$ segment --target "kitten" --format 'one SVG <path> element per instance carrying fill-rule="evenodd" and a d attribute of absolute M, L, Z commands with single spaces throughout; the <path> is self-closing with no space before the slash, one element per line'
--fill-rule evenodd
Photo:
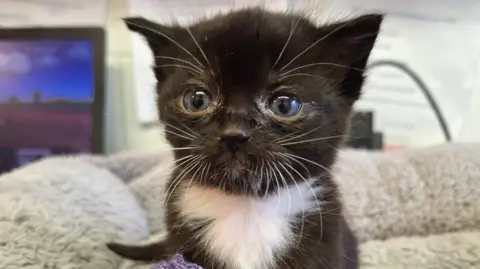
<path fill-rule="evenodd" d="M 249 8 L 203 20 L 188 28 L 160 25 L 142 18 L 129 18 L 125 20 L 129 29 L 145 37 L 155 57 L 154 73 L 158 82 L 158 110 L 161 121 L 165 124 L 167 139 L 175 149 L 177 165 L 168 186 L 165 205 L 168 236 L 164 241 L 146 246 L 129 246 L 111 243 L 108 247 L 118 254 L 131 259 L 148 261 L 171 258 L 175 253 L 181 253 L 189 260 L 207 269 L 287 269 L 356 268 L 356 243 L 343 218 L 338 192 L 330 171 L 337 154 L 337 149 L 346 134 L 352 105 L 359 98 L 364 77 L 364 69 L 380 28 L 382 16 L 373 14 L 318 27 L 300 16 Z"/>

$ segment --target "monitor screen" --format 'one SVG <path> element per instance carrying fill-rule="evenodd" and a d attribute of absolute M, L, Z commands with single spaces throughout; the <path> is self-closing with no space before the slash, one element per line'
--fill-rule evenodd
<path fill-rule="evenodd" d="M 95 88 L 95 64 L 94 43 L 90 40 L 53 40 L 0 40 L 0 173 L 50 155 L 90 152 L 92 148 L 91 142 L 94 124 L 92 110 Z"/>

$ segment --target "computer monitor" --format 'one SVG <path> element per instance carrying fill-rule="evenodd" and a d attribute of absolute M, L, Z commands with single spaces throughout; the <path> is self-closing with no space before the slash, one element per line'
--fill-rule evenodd
<path fill-rule="evenodd" d="M 105 34 L 102 28 L 26 28 L 21 29 L 0 29 L 0 174 L 49 155 L 80 153 L 101 153 L 103 149 L 104 82 L 105 60 Z"/>

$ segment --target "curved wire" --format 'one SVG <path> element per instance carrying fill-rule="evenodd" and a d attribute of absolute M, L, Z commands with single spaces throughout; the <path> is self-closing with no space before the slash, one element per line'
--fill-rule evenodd
<path fill-rule="evenodd" d="M 451 141 L 451 136 L 448 125 L 441 111 L 430 90 L 419 76 L 413 70 L 403 63 L 397 61 L 391 60 L 377 60 L 379 61 L 374 61 L 370 63 L 367 67 L 368 70 L 379 67 L 384 66 L 388 66 L 393 67 L 401 71 L 409 76 L 420 89 L 424 95 L 432 109 L 439 123 L 444 135 L 446 141 Z"/>

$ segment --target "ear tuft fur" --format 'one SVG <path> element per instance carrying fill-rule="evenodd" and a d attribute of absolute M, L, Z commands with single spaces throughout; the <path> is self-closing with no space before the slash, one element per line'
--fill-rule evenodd
<path fill-rule="evenodd" d="M 343 95 L 353 101 L 357 100 L 360 96 L 364 78 L 364 71 L 380 30 L 384 16 L 381 14 L 367 14 L 356 18 L 320 28 L 321 35 L 326 36 L 334 45 L 339 53 L 338 57 L 341 64 L 349 67 L 345 74 L 341 90 Z"/>

